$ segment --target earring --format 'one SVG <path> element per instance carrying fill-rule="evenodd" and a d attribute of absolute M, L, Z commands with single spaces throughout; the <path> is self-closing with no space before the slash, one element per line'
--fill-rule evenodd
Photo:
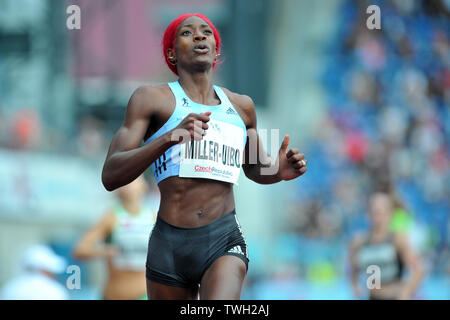
<path fill-rule="evenodd" d="M 176 60 L 174 63 L 173 60 L 169 60 L 171 59 L 168 60 L 171 65 L 175 66 L 176 64 Z"/>

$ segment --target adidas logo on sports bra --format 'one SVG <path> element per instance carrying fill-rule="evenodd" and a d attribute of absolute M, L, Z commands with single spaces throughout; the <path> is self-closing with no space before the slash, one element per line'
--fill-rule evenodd
<path fill-rule="evenodd" d="M 230 107 L 229 107 L 226 112 L 228 114 L 236 114 L 236 112 Z"/>

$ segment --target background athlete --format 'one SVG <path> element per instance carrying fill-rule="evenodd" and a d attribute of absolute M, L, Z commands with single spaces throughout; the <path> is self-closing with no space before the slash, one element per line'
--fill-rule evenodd
<path fill-rule="evenodd" d="M 365 272 L 369 266 L 374 265 L 380 267 L 380 288 L 370 289 L 369 299 L 387 299 L 392 300 L 403 299 L 412 299 L 414 293 L 421 281 L 424 273 L 418 256 L 414 253 L 413 248 L 409 245 L 406 234 L 394 233 L 389 230 L 393 209 L 393 204 L 389 195 L 384 193 L 375 193 L 370 197 L 369 204 L 370 231 L 366 234 L 357 235 L 352 241 L 350 245 L 350 250 L 351 280 L 355 296 L 360 299 L 363 295 L 363 291 L 358 280 L 359 275 L 364 274 L 365 279 L 371 275 Z M 403 279 L 407 270 L 411 271 L 408 280 Z"/>
<path fill-rule="evenodd" d="M 73 252 L 75 258 L 83 260 L 102 257 L 106 259 L 108 267 L 108 276 L 106 285 L 104 289 L 103 298 L 108 300 L 146 299 L 145 263 L 147 253 L 148 235 L 155 221 L 158 202 L 155 203 L 156 197 L 150 198 L 150 203 L 144 201 L 144 195 L 150 189 L 144 178 L 141 176 L 129 184 L 118 189 L 117 194 L 119 201 L 114 208 L 105 214 L 100 221 L 84 234 L 77 244 Z"/>
<path fill-rule="evenodd" d="M 149 242 L 149 260 L 147 264 L 147 286 L 150 297 L 156 299 L 196 299 L 199 293 L 201 299 L 239 299 L 248 264 L 246 248 L 238 223 L 234 218 L 235 203 L 232 183 L 221 180 L 216 176 L 192 177 L 181 177 L 183 168 L 175 158 L 181 156 L 180 145 L 190 140 L 201 140 L 213 134 L 208 124 L 212 120 L 235 129 L 228 132 L 233 135 L 243 130 L 243 140 L 232 140 L 228 134 L 221 135 L 224 141 L 245 151 L 245 163 L 241 167 L 248 178 L 260 184 L 270 184 L 297 178 L 306 172 L 306 161 L 296 148 L 287 150 L 290 136 L 285 136 L 278 154 L 271 158 L 264 150 L 257 133 L 257 121 L 254 104 L 251 98 L 213 85 L 213 69 L 220 51 L 220 37 L 214 26 L 205 16 L 188 14 L 179 17 L 170 24 L 164 35 L 164 55 L 169 68 L 179 77 L 177 82 L 155 86 L 142 86 L 133 93 L 128 104 L 124 122 L 112 140 L 102 173 L 102 182 L 107 190 L 113 190 L 131 182 L 153 164 L 153 169 L 161 194 L 161 200 L 157 221 Z M 272 167 L 272 174 L 262 174 L 261 167 Z M 249 155 L 254 156 L 256 161 L 249 163 Z M 188 134 L 181 138 L 179 132 Z"/>

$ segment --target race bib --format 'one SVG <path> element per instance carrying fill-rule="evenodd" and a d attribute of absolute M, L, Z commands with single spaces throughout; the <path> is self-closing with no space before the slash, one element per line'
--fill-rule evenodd
<path fill-rule="evenodd" d="M 185 177 L 208 178 L 228 182 L 238 185 L 238 179 L 242 163 L 244 148 L 244 133 L 242 128 L 222 121 L 214 120 L 209 120 L 208 125 L 207 134 L 200 141 L 190 141 L 181 145 L 179 177 Z"/>

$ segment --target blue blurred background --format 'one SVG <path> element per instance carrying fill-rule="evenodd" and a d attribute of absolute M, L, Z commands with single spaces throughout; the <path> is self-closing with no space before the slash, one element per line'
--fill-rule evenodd
<path fill-rule="evenodd" d="M 233 91 L 251 96 L 255 102 L 259 129 L 280 129 L 280 140 L 287 133 L 291 138 L 290 146 L 300 149 L 308 160 L 308 172 L 299 179 L 272 185 L 258 185 L 241 175 L 239 186 L 235 188 L 236 210 L 249 246 L 250 265 L 242 296 L 246 299 L 354 299 L 350 285 L 348 255 L 349 241 L 356 232 L 367 229 L 367 199 L 372 191 L 383 189 L 396 195 L 398 201 L 391 227 L 408 233 L 410 241 L 426 263 L 427 274 L 414 298 L 421 299 L 450 299 L 449 143 L 450 135 L 450 0 L 333 1 L 267 0 L 1 0 L 0 10 L 0 287 L 19 272 L 19 254 L 31 243 L 47 243 L 69 262 L 81 266 L 82 288 L 69 291 L 72 299 L 100 299 L 106 277 L 105 261 L 97 260 L 83 263 L 72 259 L 70 253 L 81 234 L 117 201 L 101 184 L 101 171 L 110 141 L 122 122 L 129 97 L 138 86 L 176 80 L 162 60 L 161 36 L 172 19 L 183 12 L 199 12 L 208 16 L 220 30 L 223 41 L 222 61 L 216 69 L 215 82 Z M 381 30 L 368 30 L 366 8 L 371 4 L 379 5 L 381 12 Z M 66 25 L 68 5 L 81 7 L 81 30 L 69 30 Z M 150 168 L 146 173 L 149 182 L 154 184 Z M 58 278 L 64 285 L 67 274 Z"/>

